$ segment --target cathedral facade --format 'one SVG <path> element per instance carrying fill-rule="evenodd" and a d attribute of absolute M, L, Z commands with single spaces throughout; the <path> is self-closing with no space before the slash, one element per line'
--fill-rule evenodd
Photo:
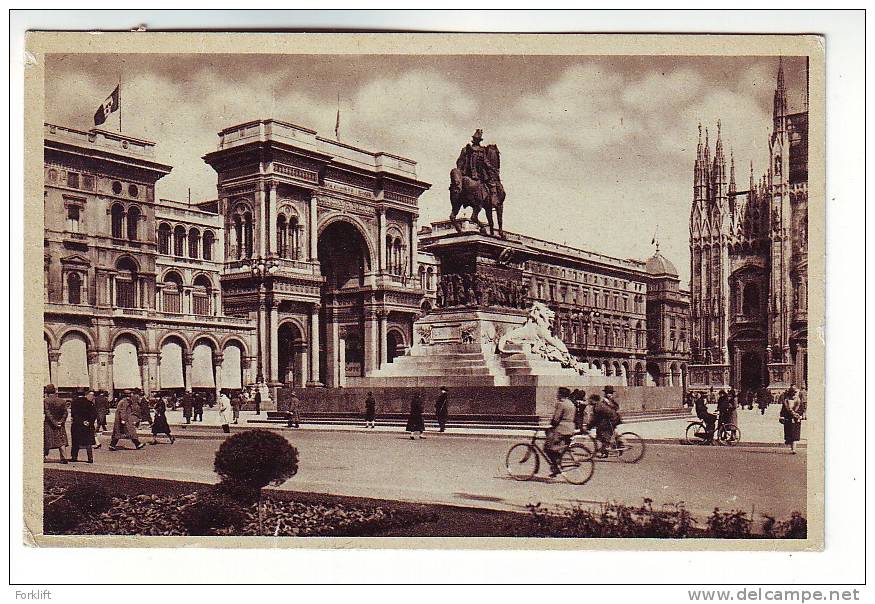
<path fill-rule="evenodd" d="M 694 190 L 690 219 L 691 289 L 691 387 L 701 389 L 729 387 L 748 392 L 765 387 L 778 391 L 792 384 L 805 388 L 807 380 L 808 106 L 793 114 L 788 106 L 783 67 L 779 61 L 773 108 L 773 127 L 768 142 L 771 161 L 765 173 L 756 180 L 752 163 L 746 191 L 737 185 L 734 158 L 725 155 L 719 120 L 713 158 L 707 129 L 703 144 L 701 124 L 694 170 Z"/>

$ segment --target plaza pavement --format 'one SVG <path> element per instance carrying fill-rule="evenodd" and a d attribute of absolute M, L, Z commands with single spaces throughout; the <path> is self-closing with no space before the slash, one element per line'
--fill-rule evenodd
<path fill-rule="evenodd" d="M 771 405 L 763 416 L 756 407 L 752 410 L 738 409 L 738 421 L 742 436 L 742 447 L 783 446 L 783 427 L 778 421 L 780 405 Z M 620 427 L 624 431 L 634 431 L 649 442 L 679 443 L 683 438 L 687 425 L 696 418 L 692 411 L 688 416 L 679 418 L 649 418 L 641 420 L 632 419 Z M 204 421 L 186 425 L 181 410 L 167 412 L 168 421 L 177 436 L 201 436 L 220 435 L 217 409 L 204 408 Z M 473 427 L 452 427 L 452 416 L 447 435 L 524 437 L 531 435 L 531 430 Z M 302 422 L 301 430 L 352 432 L 366 431 L 363 420 L 357 424 L 332 424 L 312 422 Z M 238 424 L 231 424 L 232 431 L 256 427 L 284 428 L 284 424 L 270 424 L 254 423 L 255 420 L 263 420 L 267 418 L 266 412 L 256 416 L 255 411 L 243 411 Z M 379 425 L 371 431 L 397 433 L 404 431 L 400 426 Z M 799 445 L 803 447 L 808 443 L 806 433 L 809 425 L 806 421 L 803 425 L 802 439 Z M 145 424 L 141 426 L 141 432 L 148 433 L 149 429 Z M 435 422 L 427 422 L 427 429 L 431 430 Z M 107 422 L 111 428 L 112 414 Z"/>
<path fill-rule="evenodd" d="M 681 502 L 702 522 L 715 508 L 743 510 L 758 517 L 763 512 L 786 518 L 792 511 L 806 512 L 806 448 L 791 456 L 786 449 L 774 446 L 709 447 L 649 442 L 645 457 L 637 464 L 626 464 L 615 458 L 597 461 L 594 477 L 585 485 L 571 485 L 560 479 L 548 479 L 544 473 L 528 483 L 511 480 L 504 467 L 505 456 L 514 440 L 510 434 L 468 435 L 427 433 L 427 439 L 412 441 L 399 428 L 381 429 L 277 429 L 300 450 L 300 473 L 280 487 L 285 490 L 519 511 L 525 511 L 527 503 L 593 505 L 611 500 L 639 506 L 646 496 L 656 505 Z M 60 465 L 51 461 L 45 466 L 68 471 L 95 472 L 213 483 L 218 480 L 212 469 L 215 452 L 225 436 L 216 427 L 176 428 L 179 438 L 173 446 L 166 442 L 139 450 L 107 451 L 108 434 L 100 437 L 105 446 L 95 452 L 95 463 Z M 772 425 L 772 432 L 781 428 L 775 417 L 766 416 L 763 426 Z M 187 432 L 212 434 L 201 438 L 184 438 Z M 643 433 L 644 423 L 629 427 Z M 744 411 L 742 422 L 755 413 Z M 150 441 L 143 427 L 143 442 Z M 674 426 L 686 425 L 673 420 Z"/>

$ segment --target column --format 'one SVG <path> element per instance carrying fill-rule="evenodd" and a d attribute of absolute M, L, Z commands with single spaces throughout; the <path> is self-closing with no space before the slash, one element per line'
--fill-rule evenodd
<path fill-rule="evenodd" d="M 364 328 L 364 367 L 366 376 L 376 369 L 379 369 L 379 357 L 380 351 L 379 328 L 377 314 L 375 310 L 367 310 Z"/>
<path fill-rule="evenodd" d="M 258 307 L 258 371 L 256 381 L 263 381 L 268 378 L 268 362 L 269 346 L 267 330 L 267 323 L 266 300 L 260 296 Z"/>
<path fill-rule="evenodd" d="M 377 266 L 379 271 L 383 271 L 387 270 L 386 260 L 387 258 L 386 241 L 387 227 L 384 207 L 378 210 L 378 227 L 379 231 L 378 246 L 379 256 Z"/>
<path fill-rule="evenodd" d="M 388 361 L 387 336 L 387 326 L 388 312 L 384 310 L 381 310 L 378 315 L 379 332 L 380 368 L 386 365 Z"/>
<path fill-rule="evenodd" d="M 340 347 L 339 326 L 329 307 L 326 311 L 326 340 L 325 344 L 326 356 L 326 386 L 331 387 L 336 387 L 340 386 Z"/>
<path fill-rule="evenodd" d="M 216 402 L 218 403 L 220 390 L 224 387 L 221 382 L 222 377 L 221 372 L 224 356 L 222 352 L 214 351 L 212 356 L 215 390 L 214 394 Z"/>
<path fill-rule="evenodd" d="M 257 216 L 258 224 L 257 243 L 253 252 L 253 257 L 256 257 L 265 255 L 268 244 L 267 238 L 266 217 L 268 211 L 267 207 L 265 191 L 265 184 L 262 180 L 257 186 L 256 194 Z"/>
<path fill-rule="evenodd" d="M 276 185 L 272 183 L 268 183 L 267 187 L 268 201 L 268 207 L 269 223 L 267 224 L 269 245 L 269 253 L 275 255 L 277 251 L 277 234 L 275 224 L 277 216 L 277 189 Z"/>
<path fill-rule="evenodd" d="M 418 243 L 416 229 L 416 219 L 415 215 L 411 215 L 410 230 L 410 259 L 409 263 L 410 269 L 409 276 L 414 279 L 417 275 L 417 267 Z M 419 287 L 424 287 L 424 284 L 420 284 Z"/>
<path fill-rule="evenodd" d="M 60 350 L 52 350 L 48 352 L 49 367 L 50 373 L 49 379 L 49 383 L 55 384 L 59 376 L 58 373 L 59 360 L 61 355 Z M 89 374 L 91 368 L 89 364 Z"/>
<path fill-rule="evenodd" d="M 320 377 L 319 372 L 319 350 L 320 346 L 319 329 L 319 313 L 320 305 L 314 304 L 311 309 L 310 313 L 309 358 L 310 363 L 309 368 L 309 385 L 321 385 L 319 381 Z"/>
<path fill-rule="evenodd" d="M 193 355 L 191 352 L 184 352 L 183 355 L 184 370 L 185 376 L 185 388 L 186 392 L 191 392 L 192 390 Z"/>
<path fill-rule="evenodd" d="M 147 353 L 147 365 L 150 388 L 152 391 L 157 390 L 161 387 L 158 382 L 159 368 L 159 353 Z"/>
<path fill-rule="evenodd" d="M 318 257 L 318 199 L 315 195 L 310 198 L 308 214 L 309 224 L 309 259 L 315 262 Z"/>
<path fill-rule="evenodd" d="M 276 301 L 271 301 L 269 309 L 270 358 L 270 380 L 273 384 L 279 382 L 278 365 L 279 365 L 278 356 L 278 305 Z"/>
<path fill-rule="evenodd" d="M 254 382 L 251 369 L 252 369 L 253 357 L 249 356 L 241 356 L 242 381 L 242 385 L 244 388 L 248 385 Z"/>
<path fill-rule="evenodd" d="M 148 364 L 148 356 L 141 352 L 138 356 L 142 389 L 145 396 L 150 397 L 151 393 L 150 374 Z"/>
<path fill-rule="evenodd" d="M 87 356 L 89 380 L 89 387 L 93 390 L 99 389 L 99 378 L 98 374 L 99 364 L 99 353 L 96 351 L 88 351 Z M 55 375 L 54 370 L 51 375 Z M 50 354 L 50 363 L 51 361 L 51 352 Z"/>

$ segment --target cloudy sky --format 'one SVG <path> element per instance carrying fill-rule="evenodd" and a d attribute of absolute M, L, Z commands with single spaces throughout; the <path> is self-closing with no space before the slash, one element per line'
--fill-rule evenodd
<path fill-rule="evenodd" d="M 271 117 L 313 128 L 322 136 L 333 137 L 337 98 L 340 94 L 340 141 L 370 149 L 395 153 L 418 161 L 418 177 L 433 185 L 420 199 L 421 222 L 443 219 L 448 215 L 448 171 L 475 129 L 483 128 L 485 143 L 497 143 L 502 153 L 502 180 L 507 191 L 505 221 L 506 229 L 624 258 L 646 258 L 652 254 L 651 239 L 657 226 L 662 252 L 675 263 L 685 284 L 689 276 L 688 225 L 698 121 L 710 130 L 713 151 L 717 119 L 721 120 L 725 152 L 734 151 L 739 189 L 746 188 L 751 160 L 757 177 L 766 169 L 777 58 L 657 57 L 445 56 L 95 55 L 49 55 L 47 63 L 45 120 L 86 130 L 92 126 L 95 109 L 113 89 L 121 73 L 123 124 L 125 134 L 156 141 L 158 159 L 175 167 L 158 185 L 159 197 L 185 200 L 190 187 L 193 201 L 216 197 L 216 174 L 199 158 L 217 146 L 219 129 L 253 119 Z M 805 82 L 804 58 L 784 60 L 791 111 L 803 107 Z M 103 127 L 119 128 L 115 113 Z"/>

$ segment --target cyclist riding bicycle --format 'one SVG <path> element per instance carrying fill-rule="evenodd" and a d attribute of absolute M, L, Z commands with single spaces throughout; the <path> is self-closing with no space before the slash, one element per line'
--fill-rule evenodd
<path fill-rule="evenodd" d="M 706 395 L 699 393 L 694 398 L 695 409 L 697 417 L 705 424 L 705 433 L 696 433 L 696 436 L 703 439 L 706 444 L 713 444 L 713 439 L 717 417 L 715 414 L 708 412 Z"/>
<path fill-rule="evenodd" d="M 608 451 L 612 446 L 614 431 L 615 427 L 623 421 L 618 411 L 619 405 L 614 398 L 614 388 L 609 385 L 604 387 L 604 397 L 594 394 L 590 395 L 591 413 L 589 420 L 586 426 L 586 432 L 596 427 L 596 439 L 600 444 L 598 453 L 600 457 L 607 457 Z M 623 443 L 616 442 L 619 448 Z"/>
<path fill-rule="evenodd" d="M 568 388 L 560 387 L 557 392 L 557 400 L 551 422 L 551 427 L 546 430 L 546 439 L 544 451 L 551 465 L 551 477 L 559 476 L 560 472 L 559 462 L 562 452 L 570 444 L 572 436 L 576 433 L 574 421 L 575 417 L 575 407 L 570 398 L 571 392 Z"/>
<path fill-rule="evenodd" d="M 728 424 L 737 425 L 737 408 L 735 403 L 727 390 L 723 390 L 718 397 L 717 406 L 719 419 L 718 420 L 718 427 L 721 428 Z"/>

